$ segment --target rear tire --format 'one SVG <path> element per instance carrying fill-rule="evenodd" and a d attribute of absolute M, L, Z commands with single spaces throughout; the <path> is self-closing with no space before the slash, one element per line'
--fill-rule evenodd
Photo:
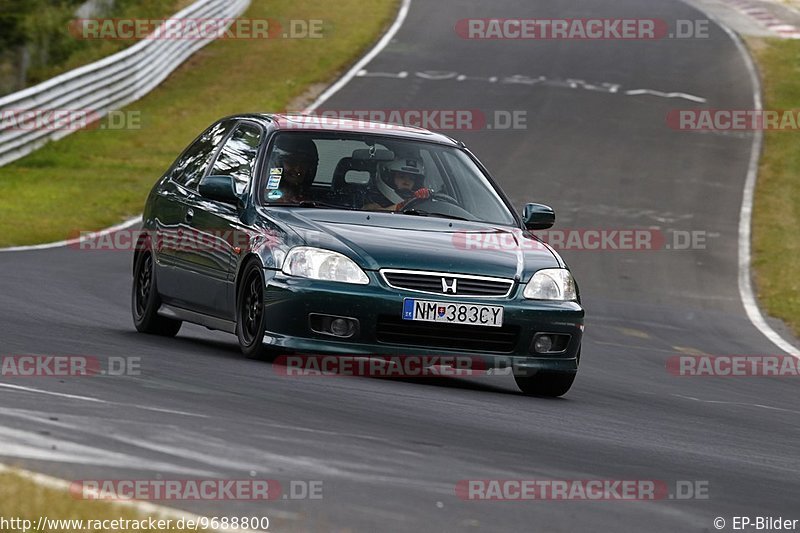
<path fill-rule="evenodd" d="M 242 282 L 239 288 L 237 298 L 237 313 L 236 332 L 241 351 L 248 359 L 271 360 L 275 357 L 275 352 L 263 344 L 263 340 L 266 329 L 266 312 L 264 304 L 264 276 L 260 264 L 256 261 L 251 261 L 242 271 Z"/>
<path fill-rule="evenodd" d="M 138 332 L 168 337 L 175 337 L 183 325 L 181 321 L 159 316 L 160 299 L 158 295 L 153 258 L 151 250 L 144 250 L 137 256 L 134 268 L 134 277 L 132 285 L 132 296 L 131 301 L 133 322 Z"/>

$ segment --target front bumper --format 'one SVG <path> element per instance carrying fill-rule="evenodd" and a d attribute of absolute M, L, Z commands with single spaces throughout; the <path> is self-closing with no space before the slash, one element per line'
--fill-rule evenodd
<path fill-rule="evenodd" d="M 279 272 L 266 270 L 265 303 L 268 328 L 263 342 L 288 353 L 329 354 L 360 356 L 374 355 L 393 356 L 447 356 L 460 355 L 483 360 L 488 368 L 513 368 L 516 374 L 534 373 L 542 370 L 569 373 L 576 373 L 583 332 L 584 309 L 576 302 L 549 302 L 526 300 L 521 295 L 523 287 L 518 283 L 508 298 L 487 299 L 442 297 L 432 294 L 423 294 L 391 288 L 374 272 L 368 272 L 370 285 L 354 285 L 290 277 Z M 517 331 L 516 340 L 502 350 L 432 347 L 421 344 L 383 342 L 378 321 L 401 318 L 404 298 L 411 298 L 504 306 L 504 325 Z M 312 313 L 358 319 L 359 327 L 354 337 L 343 339 L 312 331 L 309 318 Z M 531 347 L 536 333 L 570 335 L 565 351 L 557 354 L 536 354 Z M 480 330 L 493 329 L 476 326 L 475 335 L 480 336 Z"/>

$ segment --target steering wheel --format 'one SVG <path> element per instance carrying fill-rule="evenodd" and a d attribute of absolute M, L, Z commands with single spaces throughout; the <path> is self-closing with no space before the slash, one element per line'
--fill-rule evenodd
<path fill-rule="evenodd" d="M 400 212 L 405 212 L 413 209 L 422 202 L 433 200 L 443 201 L 454 205 L 460 207 L 459 202 L 452 196 L 439 192 L 432 192 L 428 198 L 412 198 L 404 205 Z"/>

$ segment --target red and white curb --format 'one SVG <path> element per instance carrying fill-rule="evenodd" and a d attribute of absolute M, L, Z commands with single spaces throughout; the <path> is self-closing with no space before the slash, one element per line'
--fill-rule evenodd
<path fill-rule="evenodd" d="M 740 12 L 757 21 L 768 29 L 782 38 L 789 39 L 800 39 L 800 28 L 779 18 L 773 13 L 763 7 L 763 4 L 756 3 L 749 0 L 725 0 L 726 3 L 736 9 Z"/>

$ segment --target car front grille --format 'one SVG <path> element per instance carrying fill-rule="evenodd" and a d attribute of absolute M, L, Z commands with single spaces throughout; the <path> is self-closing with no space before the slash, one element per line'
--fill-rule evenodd
<path fill-rule="evenodd" d="M 410 321 L 395 317 L 380 315 L 376 327 L 376 338 L 379 343 L 454 350 L 477 351 L 491 353 L 509 353 L 513 351 L 517 343 L 520 332 L 519 326 L 505 326 L 498 328 Z"/>
<path fill-rule="evenodd" d="M 380 272 L 387 284 L 394 288 L 452 297 L 504 297 L 509 296 L 515 281 L 507 279 L 444 273 L 397 270 L 386 269 Z"/>

